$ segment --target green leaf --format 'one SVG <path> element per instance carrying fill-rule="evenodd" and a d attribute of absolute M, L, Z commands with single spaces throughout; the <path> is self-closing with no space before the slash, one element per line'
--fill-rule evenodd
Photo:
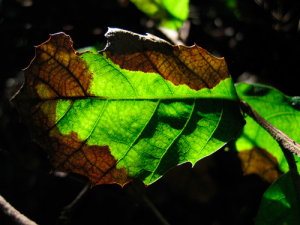
<path fill-rule="evenodd" d="M 238 0 L 219 0 L 220 2 L 225 4 L 228 10 L 228 13 L 233 13 L 235 17 L 239 19 L 241 16 L 242 15 L 240 9 L 239 10 L 239 5 Z"/>
<path fill-rule="evenodd" d="M 293 180 L 290 171 L 277 179 L 268 189 L 264 194 L 261 203 L 258 213 L 255 219 L 255 225 L 267 225 L 300 224 L 300 217 L 299 213 L 300 211 L 300 207 L 295 196 L 298 194 L 293 184 Z"/>
<path fill-rule="evenodd" d="M 285 95 L 273 88 L 257 84 L 251 84 L 241 83 L 236 86 L 237 94 L 240 99 L 245 101 L 263 117 L 280 130 L 282 131 L 295 141 L 299 143 L 300 141 L 300 111 L 299 113 L 300 105 L 300 97 L 290 97 Z M 278 160 L 280 171 L 287 172 L 289 168 L 286 160 L 281 149 L 276 141 L 272 138 L 270 134 L 258 125 L 249 115 L 246 119 L 246 124 L 241 135 L 236 142 L 236 147 L 238 151 L 252 150 L 256 146 L 266 150 L 274 156 Z M 300 171 L 300 159 L 295 155 L 295 159 L 298 167 L 298 171 Z"/>
<path fill-rule="evenodd" d="M 170 29 L 176 30 L 180 29 L 183 24 L 184 21 L 188 18 L 189 10 L 189 0 L 131 0 L 131 2 L 135 4 L 138 9 L 143 12 L 149 17 L 155 21 L 159 22 L 160 26 Z"/>
<path fill-rule="evenodd" d="M 240 112 L 235 89 L 224 59 L 211 56 L 207 51 L 196 45 L 192 47 L 174 46 L 163 40 L 152 36 L 145 36 L 118 29 L 111 29 L 107 32 L 108 44 L 104 51 L 97 53 L 88 52 L 80 53 L 75 52 L 70 37 L 62 33 L 52 35 L 48 41 L 36 48 L 36 57 L 25 71 L 25 84 L 13 100 L 18 108 L 22 119 L 28 126 L 32 136 L 48 153 L 54 170 L 74 172 L 85 175 L 91 179 L 93 185 L 108 183 L 116 183 L 123 185 L 138 176 L 145 184 L 153 183 L 174 166 L 187 162 L 194 164 L 200 159 L 213 153 L 236 136 L 245 123 Z"/>

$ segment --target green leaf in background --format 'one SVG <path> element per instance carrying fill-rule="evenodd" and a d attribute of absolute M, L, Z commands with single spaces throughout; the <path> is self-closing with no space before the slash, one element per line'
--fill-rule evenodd
<path fill-rule="evenodd" d="M 261 204 L 259 208 L 258 213 L 255 219 L 255 225 L 293 225 L 300 224 L 300 207 L 295 196 L 298 194 L 293 184 L 293 180 L 289 171 L 287 173 L 279 177 L 267 190 L 264 194 L 262 198 Z"/>
<path fill-rule="evenodd" d="M 158 21 L 159 25 L 165 28 L 171 29 L 173 30 L 177 30 L 181 28 L 184 22 L 188 17 L 189 13 L 189 0 L 131 0 L 131 2 L 135 4 L 138 9 L 143 12 L 149 17 L 155 21 Z"/>
<path fill-rule="evenodd" d="M 280 130 L 282 131 L 295 141 L 299 143 L 300 141 L 300 97 L 290 97 L 285 95 L 273 88 L 257 84 L 251 84 L 241 83 L 236 85 L 237 94 L 240 99 L 245 101 L 263 117 Z M 278 143 L 273 139 L 269 133 L 259 126 L 250 116 L 245 118 L 247 122 L 243 129 L 243 132 L 236 142 L 236 147 L 238 151 L 252 150 L 256 146 L 267 151 L 273 155 L 277 160 L 281 171 L 286 172 L 289 170 L 288 164 Z M 300 171 L 300 159 L 295 155 L 295 159 L 298 167 L 298 171 Z"/>
<path fill-rule="evenodd" d="M 220 1 L 225 2 L 227 7 L 233 9 L 237 7 L 237 0 L 222 0 Z"/>
<path fill-rule="evenodd" d="M 47 151 L 54 170 L 79 173 L 90 178 L 93 185 L 115 183 L 123 185 L 135 178 L 139 178 L 147 185 L 153 183 L 174 166 L 187 162 L 194 164 L 199 160 L 215 152 L 230 140 L 237 137 L 244 124 L 234 86 L 224 59 L 212 56 L 205 50 L 196 45 L 191 47 L 173 45 L 161 39 L 150 36 L 145 36 L 118 29 L 111 29 L 107 32 L 108 44 L 104 51 L 96 53 L 88 52 L 78 53 L 73 48 L 73 43 L 68 36 L 63 33 L 53 34 L 48 41 L 36 48 L 36 57 L 25 71 L 25 83 L 13 101 L 19 110 L 22 120 L 29 128 L 32 137 Z"/>
<path fill-rule="evenodd" d="M 236 18 L 240 18 L 241 17 L 241 13 L 238 7 L 239 6 L 238 4 L 238 0 L 218 0 L 221 2 L 226 4 L 226 6 L 230 11 L 230 12 L 234 14 Z"/>
<path fill-rule="evenodd" d="M 106 45 L 107 44 L 100 43 L 95 44 L 97 45 L 85 47 L 83 48 L 77 49 L 75 50 L 79 53 L 88 51 L 90 52 L 97 53 L 99 51 L 104 49 Z"/>

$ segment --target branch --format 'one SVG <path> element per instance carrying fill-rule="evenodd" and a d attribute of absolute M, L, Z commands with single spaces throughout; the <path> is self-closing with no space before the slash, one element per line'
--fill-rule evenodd
<path fill-rule="evenodd" d="M 249 104 L 244 101 L 241 101 L 241 107 L 243 112 L 247 114 L 251 117 L 267 131 L 279 144 L 281 148 L 287 149 L 289 151 L 295 154 L 299 157 L 300 157 L 300 145 L 293 140 L 285 134 L 270 123 L 266 120 L 253 109 Z"/>
<path fill-rule="evenodd" d="M 28 218 L 22 214 L 11 205 L 0 195 L 0 207 L 4 213 L 6 215 L 12 219 L 16 224 L 21 225 L 37 225 L 36 223 L 32 221 Z"/>
<path fill-rule="evenodd" d="M 289 167 L 293 180 L 294 186 L 298 194 L 297 195 L 297 200 L 300 205 L 300 179 L 295 160 L 293 153 L 300 157 L 300 145 L 293 140 L 285 134 L 270 123 L 254 110 L 249 104 L 244 101 L 241 101 L 241 107 L 243 112 L 247 114 L 252 118 L 266 130 L 278 143 L 281 148 L 288 163 Z"/>
<path fill-rule="evenodd" d="M 83 198 L 84 194 L 85 196 L 86 194 L 91 187 L 91 181 L 87 182 L 83 189 L 81 191 L 72 202 L 68 205 L 64 207 L 60 215 L 56 224 L 58 225 L 61 224 L 70 224 L 71 220 L 71 218 L 77 208 L 81 202 Z"/>
<path fill-rule="evenodd" d="M 300 204 L 300 178 L 298 172 L 296 163 L 293 154 L 286 149 L 282 148 L 283 152 L 288 163 L 290 172 L 292 177 L 294 186 L 298 194 L 296 195 L 298 204 Z"/>
<path fill-rule="evenodd" d="M 148 206 L 163 225 L 170 225 L 168 221 L 164 218 L 160 212 L 155 206 L 142 191 L 141 192 L 137 185 L 133 182 L 131 184 L 134 189 L 138 194 L 147 206 Z"/>

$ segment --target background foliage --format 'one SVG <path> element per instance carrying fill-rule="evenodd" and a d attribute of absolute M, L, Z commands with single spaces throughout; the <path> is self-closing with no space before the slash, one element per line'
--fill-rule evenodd
<path fill-rule="evenodd" d="M 129 1 L 69 0 L 60 1 L 4 0 L 0 2 L 0 47 L 1 51 L 0 88 L 0 193 L 15 207 L 30 218 L 41 224 L 55 224 L 63 207 L 71 202 L 84 186 L 87 180 L 81 176 L 56 173 L 49 175 L 50 167 L 45 152 L 36 144 L 31 142 L 27 129 L 24 125 L 19 123 L 19 117 L 14 107 L 9 100 L 22 83 L 22 69 L 27 67 L 34 54 L 33 46 L 40 44 L 49 38 L 49 33 L 63 31 L 72 36 L 76 49 L 97 43 L 105 44 L 106 40 L 103 35 L 109 27 L 117 27 L 144 34 L 148 32 L 163 38 L 165 37 L 153 27 L 153 23 Z M 290 96 L 299 95 L 298 80 L 300 70 L 298 66 L 300 45 L 299 40 L 300 34 L 298 26 L 300 5 L 298 0 L 273 1 L 247 0 L 226 1 L 222 0 L 202 1 L 190 1 L 190 31 L 186 44 L 191 45 L 195 42 L 216 56 L 224 56 L 234 81 L 248 79 L 270 84 Z M 188 224 L 201 222 L 205 224 L 252 224 L 252 219 L 256 214 L 262 195 L 269 184 L 255 175 L 243 176 L 241 165 L 236 153 L 220 151 L 198 162 L 192 170 L 190 164 L 184 164 L 172 170 L 164 177 L 146 189 L 138 180 L 134 182 L 149 198 L 171 224 L 178 224 L 183 220 Z M 111 185 L 98 186 L 90 190 L 72 217 L 72 224 L 91 224 L 102 219 L 104 224 L 130 223 L 135 224 L 150 224 L 159 223 L 153 213 L 143 201 L 141 196 L 130 183 L 122 189 L 118 186 Z M 2 224 L 9 224 L 8 218 L 0 217 Z"/>

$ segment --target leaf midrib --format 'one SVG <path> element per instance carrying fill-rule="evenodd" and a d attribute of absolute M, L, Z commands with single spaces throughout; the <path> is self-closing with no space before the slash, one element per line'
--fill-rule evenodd
<path fill-rule="evenodd" d="M 72 96 L 62 97 L 64 96 L 54 98 L 44 99 L 36 99 L 40 101 L 59 100 L 80 100 L 91 99 L 110 100 L 176 100 L 195 99 L 225 99 L 235 101 L 237 99 L 232 96 L 220 96 L 216 95 L 214 96 L 202 95 L 204 96 L 184 95 L 181 96 L 179 95 L 175 96 L 152 96 L 146 97 L 142 96 L 138 97 L 111 97 L 91 96 Z M 35 99 L 31 99 L 30 101 L 34 100 Z"/>

